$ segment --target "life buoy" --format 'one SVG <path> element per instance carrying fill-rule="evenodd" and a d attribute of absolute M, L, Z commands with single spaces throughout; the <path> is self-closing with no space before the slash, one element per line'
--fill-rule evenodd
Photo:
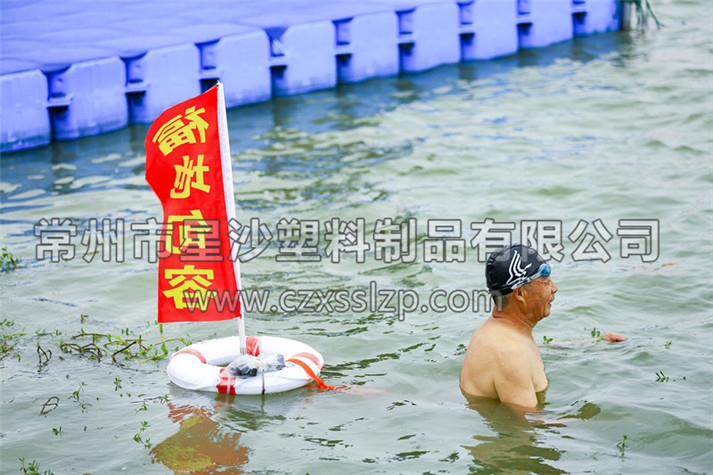
<path fill-rule="evenodd" d="M 172 355 L 167 367 L 168 378 L 175 384 L 185 389 L 201 391 L 215 391 L 227 394 L 236 394 L 253 395 L 275 393 L 286 391 L 304 386 L 314 379 L 319 380 L 318 376 L 324 365 L 324 361 L 320 353 L 304 343 L 284 338 L 265 336 L 247 336 L 247 353 L 255 356 L 275 354 L 281 354 L 285 357 L 286 366 L 278 371 L 260 372 L 254 377 L 236 378 L 224 367 L 241 354 L 238 336 L 210 340 L 190 345 Z"/>

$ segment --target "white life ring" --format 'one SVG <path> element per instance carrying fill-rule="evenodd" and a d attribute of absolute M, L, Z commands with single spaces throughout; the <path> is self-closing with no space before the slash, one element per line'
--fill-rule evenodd
<path fill-rule="evenodd" d="M 239 337 L 234 336 L 210 340 L 190 345 L 172 355 L 166 369 L 170 380 L 178 386 L 189 390 L 212 391 L 228 394 L 256 395 L 282 392 L 301 387 L 312 381 L 320 372 L 324 365 L 322 355 L 308 345 L 297 341 L 283 338 L 266 336 L 247 336 L 247 353 L 255 356 L 275 354 L 283 354 L 287 366 L 280 370 L 265 372 L 253 377 L 237 378 L 220 365 L 226 365 L 240 355 Z"/>

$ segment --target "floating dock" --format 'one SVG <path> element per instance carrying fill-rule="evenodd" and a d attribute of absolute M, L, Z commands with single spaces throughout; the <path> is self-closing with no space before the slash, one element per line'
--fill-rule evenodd
<path fill-rule="evenodd" d="M 268 100 L 273 96 L 294 95 L 380 77 L 424 71 L 445 64 L 507 56 L 523 48 L 542 47 L 583 35 L 620 29 L 618 0 L 329 0 L 325 1 L 285 0 L 191 2 L 184 0 L 67 0 L 2 0 L 0 15 L 0 152 L 19 150 L 120 129 L 131 123 L 151 123 L 163 110 L 209 89 L 217 80 L 224 84 L 227 108 Z"/>

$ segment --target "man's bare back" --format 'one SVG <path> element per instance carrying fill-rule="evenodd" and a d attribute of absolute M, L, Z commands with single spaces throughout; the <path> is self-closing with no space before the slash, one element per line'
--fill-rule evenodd
<path fill-rule="evenodd" d="M 531 334 L 527 334 L 511 324 L 509 320 L 491 317 L 481 324 L 473 336 L 467 350 L 461 374 L 461 390 L 468 396 L 476 396 L 499 399 L 503 402 L 515 404 L 526 407 L 534 407 L 538 404 L 536 393 L 546 390 L 548 383 L 539 351 Z"/>

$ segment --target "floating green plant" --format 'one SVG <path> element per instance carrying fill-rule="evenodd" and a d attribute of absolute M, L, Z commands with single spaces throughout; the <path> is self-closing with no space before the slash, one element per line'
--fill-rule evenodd
<path fill-rule="evenodd" d="M 43 405 L 40 411 L 40 415 L 44 415 L 50 412 L 58 407 L 59 403 L 59 398 L 56 396 L 51 396 Z"/>
<path fill-rule="evenodd" d="M 42 348 L 39 342 L 37 342 L 37 351 L 39 358 L 39 363 L 40 367 L 43 366 L 47 365 L 52 357 L 52 353 L 50 349 L 46 350 Z"/>
<path fill-rule="evenodd" d="M 15 347 L 11 344 L 16 337 L 20 336 L 25 335 L 24 330 L 20 332 L 9 333 L 5 333 L 5 330 L 15 326 L 15 321 L 4 319 L 0 324 L 0 360 L 9 354 Z M 20 359 L 20 355 L 18 352 L 18 360 Z"/>
<path fill-rule="evenodd" d="M 86 385 L 86 383 L 85 382 L 81 382 L 80 385 L 77 390 L 74 391 L 70 397 L 70 398 L 74 398 L 77 403 L 79 400 L 79 396 L 82 391 L 83 393 L 84 388 Z"/>
<path fill-rule="evenodd" d="M 123 355 L 125 359 L 132 358 L 146 358 L 142 361 L 159 360 L 169 357 L 169 350 L 165 344 L 173 342 L 179 342 L 186 346 L 192 343 L 182 338 L 167 339 L 163 336 L 161 341 L 154 343 L 147 343 L 140 334 L 137 338 L 123 338 L 116 335 L 88 332 L 82 331 L 70 337 L 72 341 L 60 343 L 60 348 L 67 353 L 75 352 L 87 357 L 98 359 L 110 355 L 113 362 L 117 363 L 117 357 Z M 80 341 L 91 337 L 91 342 L 84 344 L 77 343 L 73 341 Z M 117 348 L 113 352 L 111 347 Z M 180 348 L 176 346 L 176 351 Z"/>
<path fill-rule="evenodd" d="M 11 271 L 17 269 L 19 266 L 20 259 L 15 257 L 6 247 L 2 247 L 0 251 L 0 271 Z"/>
<path fill-rule="evenodd" d="M 39 472 L 40 468 L 38 463 L 34 460 L 29 463 L 27 467 L 25 465 L 25 459 L 20 457 L 21 467 L 22 473 L 26 475 L 54 475 L 51 471 L 47 470 L 43 472 Z"/>
<path fill-rule="evenodd" d="M 142 421 L 140 430 L 133 437 L 134 440 L 138 443 L 143 443 L 143 445 L 147 448 L 151 448 L 152 445 L 150 441 L 150 438 L 142 439 L 142 435 L 147 427 L 148 427 L 148 421 Z"/>
<path fill-rule="evenodd" d="M 623 456 L 625 455 L 626 444 L 627 436 L 626 434 L 623 434 L 622 442 L 621 440 L 617 445 L 620 451 L 620 455 Z"/>

